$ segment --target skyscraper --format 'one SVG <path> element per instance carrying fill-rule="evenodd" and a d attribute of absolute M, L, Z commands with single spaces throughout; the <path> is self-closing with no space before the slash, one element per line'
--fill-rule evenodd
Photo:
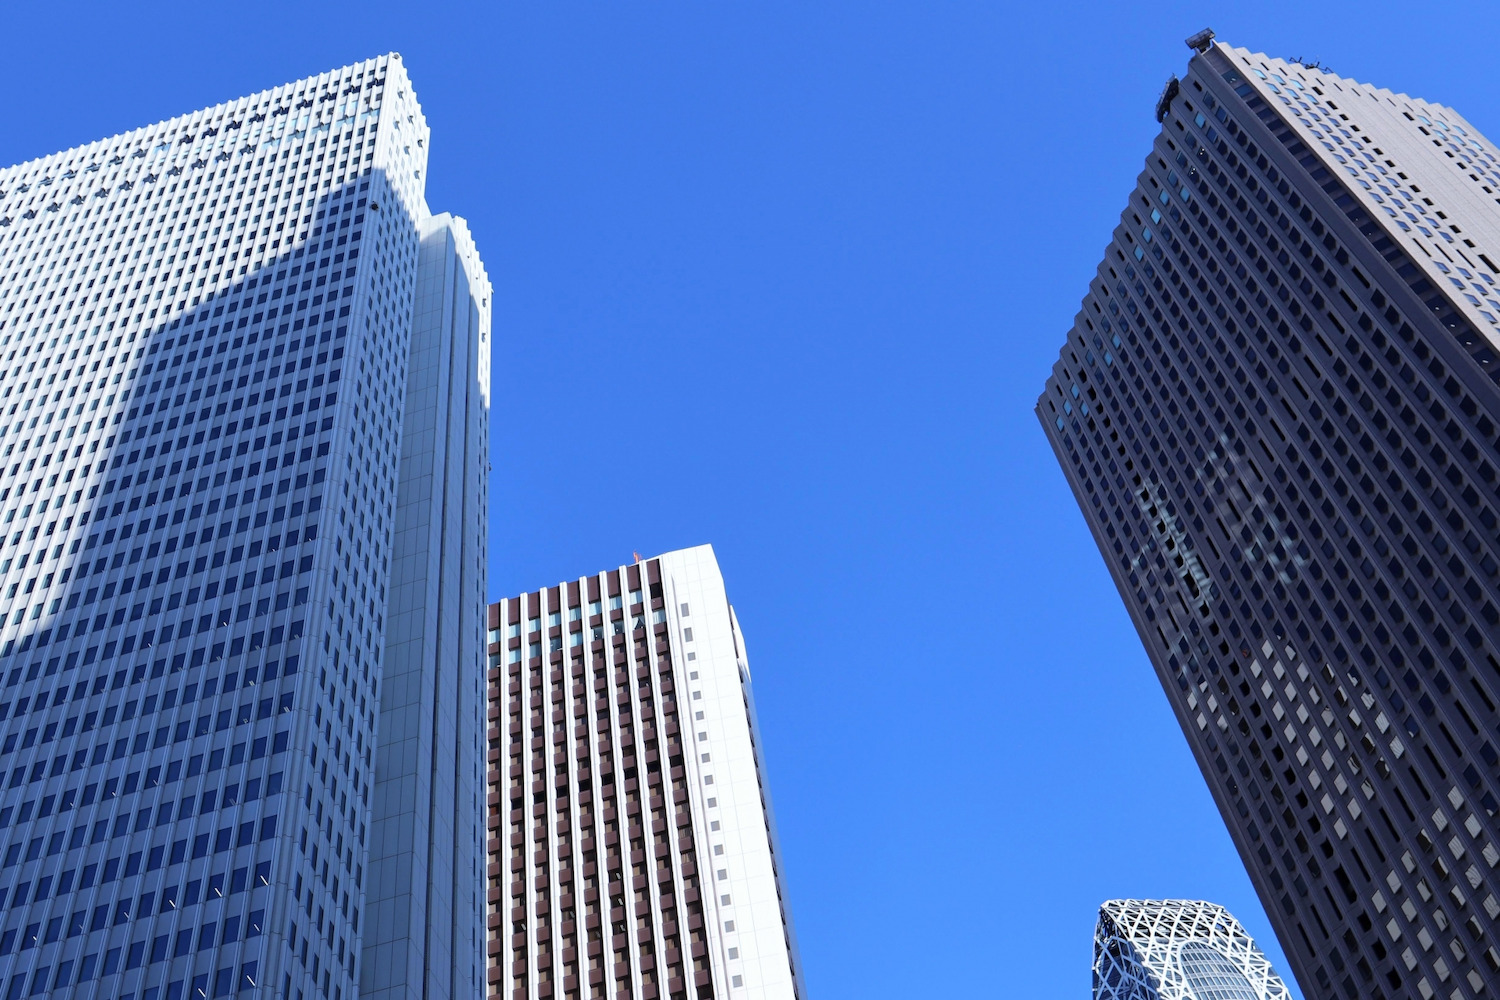
<path fill-rule="evenodd" d="M 1244 928 L 1221 906 L 1203 901 L 1181 900 L 1109 900 L 1101 906 L 1095 932 L 1093 974 L 1094 1000 L 1291 1000 L 1290 992 Z"/>
<path fill-rule="evenodd" d="M 1184 78 L 1170 80 L 1155 110 L 1162 127 L 1037 407 L 1037 412 L 1300 982 L 1315 996 L 1469 998 L 1500 986 L 1497 786 L 1500 782 L 1500 525 L 1496 487 L 1500 455 L 1500 294 L 1500 169 L 1495 148 L 1453 110 L 1336 76 L 1324 69 L 1220 45 L 1202 32 Z"/>
<path fill-rule="evenodd" d="M 42 994 L 156 1000 L 259 994 L 305 999 L 479 994 L 479 783 L 489 286 L 462 221 L 429 213 L 423 198 L 428 132 L 399 58 L 392 54 L 0 170 L 0 755 L 0 991 L 7 998 Z"/>
<path fill-rule="evenodd" d="M 390 545 L 391 577 L 385 624 L 366 897 L 370 924 L 363 941 L 366 966 L 360 997 L 447 999 L 479 996 L 483 983 L 481 717 L 483 698 L 487 518 L 490 285 L 464 221 L 444 214 L 421 217 L 397 479 Z"/>
<path fill-rule="evenodd" d="M 502 601 L 489 607 L 488 874 L 489 996 L 506 1000 L 711 997 L 783 1000 L 805 997 L 783 882 L 754 713 L 744 642 L 712 550 L 705 544 Z"/>

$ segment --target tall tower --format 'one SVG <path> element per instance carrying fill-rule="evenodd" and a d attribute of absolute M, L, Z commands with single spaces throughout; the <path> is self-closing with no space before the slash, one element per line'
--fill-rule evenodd
<path fill-rule="evenodd" d="M 478 784 L 489 287 L 462 221 L 429 213 L 423 199 L 428 133 L 399 57 L 390 54 L 0 171 L 0 778 L 0 989 L 6 997 L 48 994 L 162 1000 L 260 994 L 298 1000 L 479 994 L 478 941 Z"/>
<path fill-rule="evenodd" d="M 422 218 L 407 365 L 391 555 L 367 890 L 370 927 L 363 940 L 366 968 L 361 984 L 361 998 L 441 1000 L 478 997 L 483 983 L 481 751 L 487 520 L 490 285 L 464 221 L 446 214 Z"/>
<path fill-rule="evenodd" d="M 1187 900 L 1109 900 L 1101 906 L 1095 932 L 1093 975 L 1093 1000 L 1291 1000 L 1290 992 L 1244 928 L 1222 907 L 1208 902 Z"/>
<path fill-rule="evenodd" d="M 1037 412 L 1300 982 L 1314 996 L 1470 998 L 1500 987 L 1500 822 L 1500 631 L 1500 530 L 1497 470 L 1500 466 L 1500 294 L 1500 174 L 1495 147 L 1453 110 L 1336 76 L 1323 69 L 1220 45 L 1201 32 L 1185 77 L 1171 79 L 1155 110 L 1162 127 L 1037 407 Z"/>
<path fill-rule="evenodd" d="M 806 996 L 777 853 L 775 829 L 760 751 L 744 643 L 711 547 L 705 544 L 502 601 L 489 607 L 488 884 L 489 997 L 513 1000 L 639 997 L 792 1000 Z"/>

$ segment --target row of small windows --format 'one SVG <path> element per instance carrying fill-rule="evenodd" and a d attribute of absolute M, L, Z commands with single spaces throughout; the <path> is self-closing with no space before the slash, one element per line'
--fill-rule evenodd
<path fill-rule="evenodd" d="M 1077 392 L 1077 387 L 1074 387 L 1073 396 L 1076 397 L 1080 395 Z M 1117 349 L 1119 345 L 1119 340 L 1116 338 L 1115 343 Z M 1137 418 L 1139 418 L 1139 409 L 1137 409 Z M 1137 258 L 1140 258 L 1140 254 L 1141 253 L 1137 252 Z M 1109 365 L 1109 359 L 1105 362 Z M 1202 382 L 1200 382 L 1200 388 L 1202 388 Z M 1098 466 L 1095 466 L 1095 468 L 1098 472 Z M 1124 294 L 1124 289 L 1122 289 L 1122 294 Z M 1202 415 L 1200 415 L 1200 420 L 1202 420 Z M 1157 220 L 1160 222 L 1160 219 Z M 1115 545 L 1118 547 L 1118 544 Z"/>
<path fill-rule="evenodd" d="M 166 123 L 165 128 L 106 150 L 101 154 L 109 156 L 106 165 L 119 167 L 127 161 L 125 150 L 134 145 L 128 155 L 136 159 L 146 158 L 147 150 L 165 141 L 187 146 L 201 138 L 212 138 L 219 135 L 220 130 L 237 131 L 244 125 L 265 122 L 268 114 L 272 117 L 288 116 L 294 110 L 302 111 L 347 96 L 361 96 L 370 101 L 379 101 L 379 94 L 361 94 L 384 86 L 386 82 L 384 71 L 371 71 L 371 77 L 360 84 L 366 72 L 362 70 L 347 76 L 348 84 L 334 84 L 330 91 L 300 91 L 290 94 L 268 91 L 248 99 L 250 103 L 231 108 L 225 105 Z M 43 172 L 41 178 L 34 178 L 34 172 L 57 168 L 50 157 L 31 165 L 26 164 L 0 171 L 0 178 L 8 174 L 20 180 L 13 189 L 17 193 L 27 193 L 33 184 L 44 189 L 54 184 L 52 174 Z M 94 160 L 84 165 L 75 165 L 76 161 L 69 159 L 58 176 L 60 180 L 73 180 L 81 173 L 98 173 L 102 161 Z M 214 116 L 207 123 L 199 115 Z M 7 197 L 7 192 L 0 189 L 0 199 Z M 233 118 L 235 114 L 246 115 L 243 119 Z M 197 132 L 185 131 L 196 127 Z"/>
<path fill-rule="evenodd" d="M 296 544 L 300 541 L 304 541 L 308 539 L 305 537 L 299 539 L 295 533 L 290 532 L 285 536 L 283 536 L 278 533 L 270 537 L 276 538 L 280 538 L 282 546 L 292 545 Z M 159 380 L 164 374 L 172 374 L 172 372 L 161 373 L 161 369 L 164 367 L 173 368 L 177 367 L 175 366 L 168 365 L 164 363 L 170 359 L 165 355 L 161 355 L 163 363 L 156 365 L 156 371 L 161 374 L 158 375 Z M 120 459 L 124 459 L 125 461 L 121 463 L 121 471 L 125 471 L 125 463 L 129 461 L 129 455 L 125 451 L 120 450 L 115 457 Z M 131 484 L 127 484 L 125 480 L 121 479 L 117 485 L 117 489 L 129 489 Z M 142 438 L 142 433 L 145 429 L 144 425 L 141 425 L 138 430 L 134 432 L 133 436 L 138 439 Z M 307 955 L 306 942 L 304 942 L 301 951 L 301 955 L 305 963 Z M 352 974 L 353 963 L 354 959 L 352 953 L 348 957 L 349 968 L 351 969 L 351 976 Z M 121 433 L 119 444 L 124 444 L 128 437 L 127 435 Z M 264 523 L 266 513 L 263 509 L 259 514 L 258 517 Z M 317 958 L 315 955 L 312 961 L 314 962 L 312 967 L 316 975 L 317 965 Z M 344 950 L 342 946 L 337 949 L 341 959 L 345 958 L 344 954 Z M 353 219 L 350 215 L 346 214 L 342 217 L 346 221 L 353 221 Z M 149 371 L 143 369 L 142 374 L 143 378 L 148 375 L 153 374 Z M 124 501 L 120 501 L 122 502 L 116 504 L 116 514 L 121 512 L 119 509 L 120 505 L 124 503 Z M 142 384 L 141 388 L 143 392 L 147 392 L 151 391 Z M 119 541 L 124 543 L 124 534 L 122 531 Z M 232 551 L 226 558 L 232 561 L 233 557 Z M 221 535 L 223 534 L 223 527 L 221 524 L 218 534 Z M 137 547 L 143 547 L 145 543 L 144 539 L 140 540 L 141 545 Z M 320 930 L 323 923 L 321 919 L 318 922 Z M 275 435 L 271 435 L 272 441 L 274 447 Z M 217 502 L 217 498 L 210 503 L 216 505 L 218 501 Z M 298 593 L 306 593 L 306 588 L 304 588 Z M 182 348 L 179 348 L 178 355 L 180 356 L 182 352 Z M 310 906 L 311 900 L 311 896 L 309 893 L 308 900 Z M 291 943 L 295 944 L 296 940 L 294 936 Z M 328 835 L 331 839 L 333 834 L 329 831 Z M 86 595 L 84 599 L 83 597 L 83 602 L 86 603 L 87 599 Z M 311 279 L 311 275 L 309 275 L 309 279 L 304 279 L 304 282 Z M 150 456 L 148 455 L 143 457 L 149 460 Z M 158 348 L 158 350 L 165 350 L 168 348 Z M 326 442 L 322 447 L 326 450 Z M 382 300 L 385 294 L 382 290 Z M 357 582 L 357 577 L 351 582 Z M 237 347 L 239 346 L 238 342 L 234 345 Z M 327 882 L 325 878 L 325 887 L 327 886 Z M 261 440 L 264 440 L 265 436 L 264 434 Z M 172 523 L 178 523 L 176 519 Z M 199 544 L 201 544 L 201 536 L 199 540 Z M 405 284 L 405 279 L 403 279 L 402 283 Z M 324 771 L 326 776 L 326 765 Z M 102 534 L 96 531 L 95 534 Z M 164 540 L 161 540 L 163 544 L 165 544 Z M 325 984 L 326 982 L 326 972 L 325 974 Z M 241 441 L 242 446 L 245 442 Z M 332 941 L 328 942 L 331 946 Z M 160 426 L 160 422 L 158 422 L 158 427 Z M 278 353 L 280 349 L 278 345 Z M 276 434 L 280 434 L 279 430 Z M 302 501 L 298 501 L 299 505 Z M 106 546 L 109 542 L 105 542 Z M 84 588 L 80 587 L 79 589 L 81 590 Z M 342 635 L 342 627 L 340 631 Z M 259 293 L 264 295 L 264 292 Z M 263 363 L 265 358 L 262 358 Z M 227 308 L 225 312 L 228 312 Z M 171 346 L 177 346 L 176 344 Z M 153 428 L 153 434 L 155 431 Z M 186 542 L 182 543 L 186 545 Z M 240 801 L 244 801 L 242 798 Z M 330 948 L 330 952 L 333 950 Z M 295 350 L 295 346 L 293 349 Z M 153 361 L 155 360 L 153 357 Z M 351 719 L 352 721 L 352 714 Z M 347 771 L 347 764 L 346 769 Z M 346 898 L 347 900 L 347 893 Z M 346 915 L 347 917 L 347 910 Z M 315 526 L 314 529 L 315 532 Z M 305 846 L 305 840 L 304 843 Z"/>
<path fill-rule="evenodd" d="M 124 439 L 124 435 L 121 435 L 121 444 L 123 444 Z M 122 487 L 126 487 L 122 479 L 120 485 Z M 306 949 L 303 949 L 303 958 L 306 954 Z M 122 452 L 120 457 L 126 457 Z M 137 432 L 136 434 L 136 438 L 140 438 Z M 262 515 L 260 515 L 264 517 L 264 510 Z M 342 956 L 342 947 L 341 949 L 341 958 Z M 351 961 L 353 961 L 353 957 L 351 957 Z M 316 964 L 318 960 L 314 960 Z M 123 538 L 120 539 L 123 541 Z M 329 835 L 332 837 L 332 834 Z M 98 534 L 98 532 L 95 533 Z M 321 920 L 320 923 L 321 925 Z M 318 966 L 313 966 L 316 967 Z"/>
<path fill-rule="evenodd" d="M 606 878 L 612 879 L 624 872 L 623 852 L 612 844 L 621 831 L 618 819 L 611 818 L 611 803 L 618 801 L 613 755 L 601 735 L 597 789 L 604 821 L 596 825 L 594 804 L 589 798 L 590 763 L 586 742 L 579 743 L 576 779 L 582 786 L 578 835 L 585 858 L 591 856 L 597 847 Z M 681 979 L 683 955 L 670 882 L 661 885 L 664 926 L 654 931 L 649 916 L 641 915 L 636 932 L 638 946 L 616 953 L 613 971 L 619 982 L 629 983 L 631 975 L 630 951 L 652 951 L 652 937 L 665 935 L 668 980 Z M 654 823 L 663 816 L 667 801 L 660 764 L 654 760 L 657 744 L 650 717 L 642 719 L 649 800 L 643 804 L 631 792 L 625 795 L 629 843 L 633 856 L 647 852 L 643 807 L 649 804 Z M 523 853 L 527 838 L 520 817 L 522 768 L 519 741 L 523 728 L 520 716 L 520 665 L 511 669 L 509 703 L 513 710 L 510 720 L 512 736 L 510 764 L 512 801 L 511 868 L 517 879 L 526 869 Z M 688 888 L 698 885 L 689 814 L 683 802 L 678 805 L 677 820 L 682 879 Z M 662 725 L 675 723 L 675 705 L 668 668 L 667 646 L 660 647 L 661 661 Z M 527 954 L 527 921 L 513 921 L 510 948 L 511 960 L 523 969 Z M 682 761 L 679 737 L 672 735 L 668 739 L 674 800 L 682 796 Z M 572 840 L 565 822 L 569 785 L 560 769 L 557 786 L 559 822 L 555 835 L 561 841 Z M 664 873 L 673 870 L 670 840 L 665 825 L 655 837 L 656 869 Z M 539 822 L 534 833 L 538 878 L 547 880 L 547 823 Z M 620 747 L 622 775 L 628 781 L 636 777 L 636 749 L 625 740 Z M 595 655 L 595 686 L 601 699 L 611 690 L 605 658 Z M 574 707 L 575 715 L 584 709 L 582 659 L 574 654 L 574 679 L 579 698 Z M 545 935 L 546 920 L 536 921 L 538 952 L 551 957 L 555 945 Z M 701 928 L 701 905 L 695 901 L 685 902 L 687 929 Z M 629 692 L 629 657 L 616 662 L 620 692 Z M 598 890 L 599 878 L 587 873 L 581 882 L 586 904 Z M 561 878 L 559 906 L 571 915 L 575 897 Z M 605 950 L 598 944 L 589 947 L 590 966 L 606 969 Z M 629 929 L 625 921 L 615 921 L 610 928 L 615 942 L 629 942 Z M 639 680 L 643 711 L 651 710 L 651 679 Z M 588 940 L 603 943 L 598 916 L 589 917 Z M 620 732 L 628 734 L 634 727 L 626 704 L 620 705 Z M 532 755 L 533 776 L 540 780 L 544 757 Z M 523 989 L 527 976 L 520 970 L 513 973 L 510 982 Z M 511 884 L 511 895 L 526 895 L 525 882 Z M 533 689 L 541 683 L 541 667 L 530 670 Z M 600 701 L 600 723 L 607 723 L 607 701 Z M 545 895 L 553 883 L 549 880 L 538 882 L 537 891 Z M 547 792 L 534 790 L 535 802 L 545 805 Z M 590 604 L 591 615 L 603 612 L 599 600 Z M 573 606 L 569 620 L 578 621 L 581 607 Z M 548 616 L 553 625 L 561 625 L 560 611 Z M 620 609 L 621 597 L 611 597 L 611 608 Z M 641 592 L 633 591 L 632 603 L 641 603 Z M 649 967 L 644 973 L 647 982 L 656 981 Z M 508 631 L 519 637 L 519 623 L 514 623 Z M 531 631 L 540 629 L 540 616 L 536 616 Z M 499 641 L 499 629 L 492 630 L 492 641 Z M 646 868 L 637 864 L 633 869 L 639 876 Z M 560 864 L 571 869 L 572 862 L 564 858 Z M 576 950 L 584 950 L 580 939 Z"/>

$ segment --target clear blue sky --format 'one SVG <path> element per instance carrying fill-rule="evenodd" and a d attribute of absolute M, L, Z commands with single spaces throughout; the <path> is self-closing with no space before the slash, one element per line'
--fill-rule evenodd
<path fill-rule="evenodd" d="M 1047 3 L 865 2 L 369 3 L 7 4 L 0 20 L 0 164 L 20 161 L 393 49 L 403 53 L 433 130 L 429 204 L 468 217 L 496 285 L 490 595 L 498 597 L 692 543 L 714 543 L 747 636 L 810 999 L 1086 997 L 1095 907 L 1112 896 L 1199 896 L 1229 905 L 1280 964 L 1280 952 L 1030 409 L 1151 142 L 1156 93 L 1189 56 L 1180 39 L 1207 24 L 1233 45 L 1322 61 L 1336 72 L 1453 105 L 1493 137 L 1500 133 L 1500 79 L 1492 70 L 1500 12 L 1492 3 Z"/>

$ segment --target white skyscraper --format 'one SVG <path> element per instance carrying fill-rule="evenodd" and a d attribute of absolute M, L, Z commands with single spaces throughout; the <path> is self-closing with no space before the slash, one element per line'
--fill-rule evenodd
<path fill-rule="evenodd" d="M 399 58 L 391 54 L 0 171 L 0 708 L 0 994 L 174 1000 L 261 993 L 294 999 L 479 995 L 479 768 L 490 286 L 462 221 L 429 213 L 423 198 L 428 131 Z"/>
<path fill-rule="evenodd" d="M 1110 900 L 1101 906 L 1095 934 L 1093 976 L 1095 1000 L 1291 1000 L 1290 992 L 1243 927 L 1222 907 L 1208 902 L 1187 900 Z"/>
<path fill-rule="evenodd" d="M 787 903 L 754 711 L 745 645 L 712 549 L 704 544 L 492 604 L 489 613 L 489 997 L 513 1000 L 639 997 L 792 1000 L 806 996 Z"/>

